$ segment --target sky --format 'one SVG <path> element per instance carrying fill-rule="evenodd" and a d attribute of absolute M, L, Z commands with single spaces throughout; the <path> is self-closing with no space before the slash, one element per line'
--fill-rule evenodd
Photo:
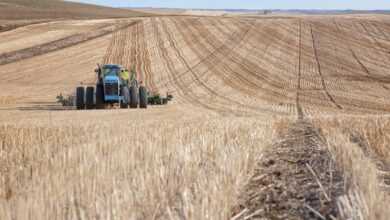
<path fill-rule="evenodd" d="M 192 8 L 215 9 L 354 9 L 361 10 L 390 9 L 390 0 L 321 0 L 323 1 L 315 0 L 241 0 L 71 0 L 71 1 L 88 3 L 118 7 L 145 7 L 168 8 Z"/>

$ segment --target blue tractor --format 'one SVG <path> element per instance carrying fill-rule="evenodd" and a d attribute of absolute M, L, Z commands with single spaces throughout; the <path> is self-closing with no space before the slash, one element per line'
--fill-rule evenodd
<path fill-rule="evenodd" d="M 128 79 L 124 79 L 121 77 L 121 73 L 124 69 L 122 66 L 114 64 L 107 64 L 102 66 L 98 64 L 98 68 L 95 71 L 97 75 L 97 79 L 96 87 L 91 86 L 87 87 L 77 87 L 76 92 L 76 105 L 77 109 L 103 109 L 109 106 L 114 106 L 118 103 L 121 108 L 147 108 L 148 102 L 148 93 L 146 87 L 139 85 L 134 75 Z"/>

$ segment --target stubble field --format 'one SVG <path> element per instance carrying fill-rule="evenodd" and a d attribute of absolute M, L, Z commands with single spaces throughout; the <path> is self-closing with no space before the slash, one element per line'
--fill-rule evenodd
<path fill-rule="evenodd" d="M 390 65 L 390 17 L 378 16 L 310 16 L 273 18 L 169 16 L 123 19 L 44 21 L 0 33 L 0 184 L 0 219 L 278 219 L 348 219 L 386 219 L 389 214 L 386 205 L 389 201 L 390 157 L 388 130 L 390 105 L 390 79 L 388 72 Z M 59 93 L 72 95 L 76 86 L 94 84 L 96 63 L 118 63 L 130 68 L 135 67 L 140 80 L 153 92 L 173 94 L 174 100 L 167 106 L 151 107 L 146 110 L 92 110 L 86 111 L 66 110 L 54 101 Z"/>

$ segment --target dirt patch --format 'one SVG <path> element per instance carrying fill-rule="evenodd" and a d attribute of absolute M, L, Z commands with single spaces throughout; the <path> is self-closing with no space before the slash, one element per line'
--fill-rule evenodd
<path fill-rule="evenodd" d="M 19 50 L 1 54 L 0 57 L 0 65 L 3 65 L 15 62 L 21 60 L 44 54 L 62 49 L 78 44 L 104 36 L 112 33 L 129 27 L 138 23 L 138 21 L 134 21 L 129 23 L 123 23 L 113 26 L 111 25 L 92 32 L 85 33 L 81 34 L 77 34 L 70 36 L 57 40 L 43 44 Z"/>
<path fill-rule="evenodd" d="M 343 195 L 344 190 L 342 174 L 335 169 L 334 163 L 318 131 L 307 121 L 300 120 L 290 126 L 281 137 L 282 142 L 278 142 L 266 150 L 261 161 L 259 161 L 254 173 L 239 199 L 239 204 L 234 210 L 233 216 L 239 217 L 235 219 L 326 219 L 337 218 L 339 214 L 337 207 L 337 197 Z"/>

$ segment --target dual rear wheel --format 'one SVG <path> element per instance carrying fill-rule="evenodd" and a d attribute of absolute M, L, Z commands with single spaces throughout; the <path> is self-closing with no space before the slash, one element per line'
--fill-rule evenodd
<path fill-rule="evenodd" d="M 85 107 L 85 99 L 84 101 L 85 93 L 85 88 L 83 87 L 77 87 L 76 92 L 76 106 L 78 110 L 84 109 Z"/>
<path fill-rule="evenodd" d="M 131 86 L 129 90 L 130 94 L 130 108 L 137 108 L 138 106 L 141 108 L 147 108 L 148 101 L 148 97 L 146 87 L 142 86 L 140 86 L 137 90 L 137 87 L 133 86 Z"/>
<path fill-rule="evenodd" d="M 80 110 L 83 109 L 92 109 L 95 107 L 94 100 L 94 87 L 87 87 L 86 89 L 83 87 L 77 87 L 76 92 L 76 108 Z"/>

